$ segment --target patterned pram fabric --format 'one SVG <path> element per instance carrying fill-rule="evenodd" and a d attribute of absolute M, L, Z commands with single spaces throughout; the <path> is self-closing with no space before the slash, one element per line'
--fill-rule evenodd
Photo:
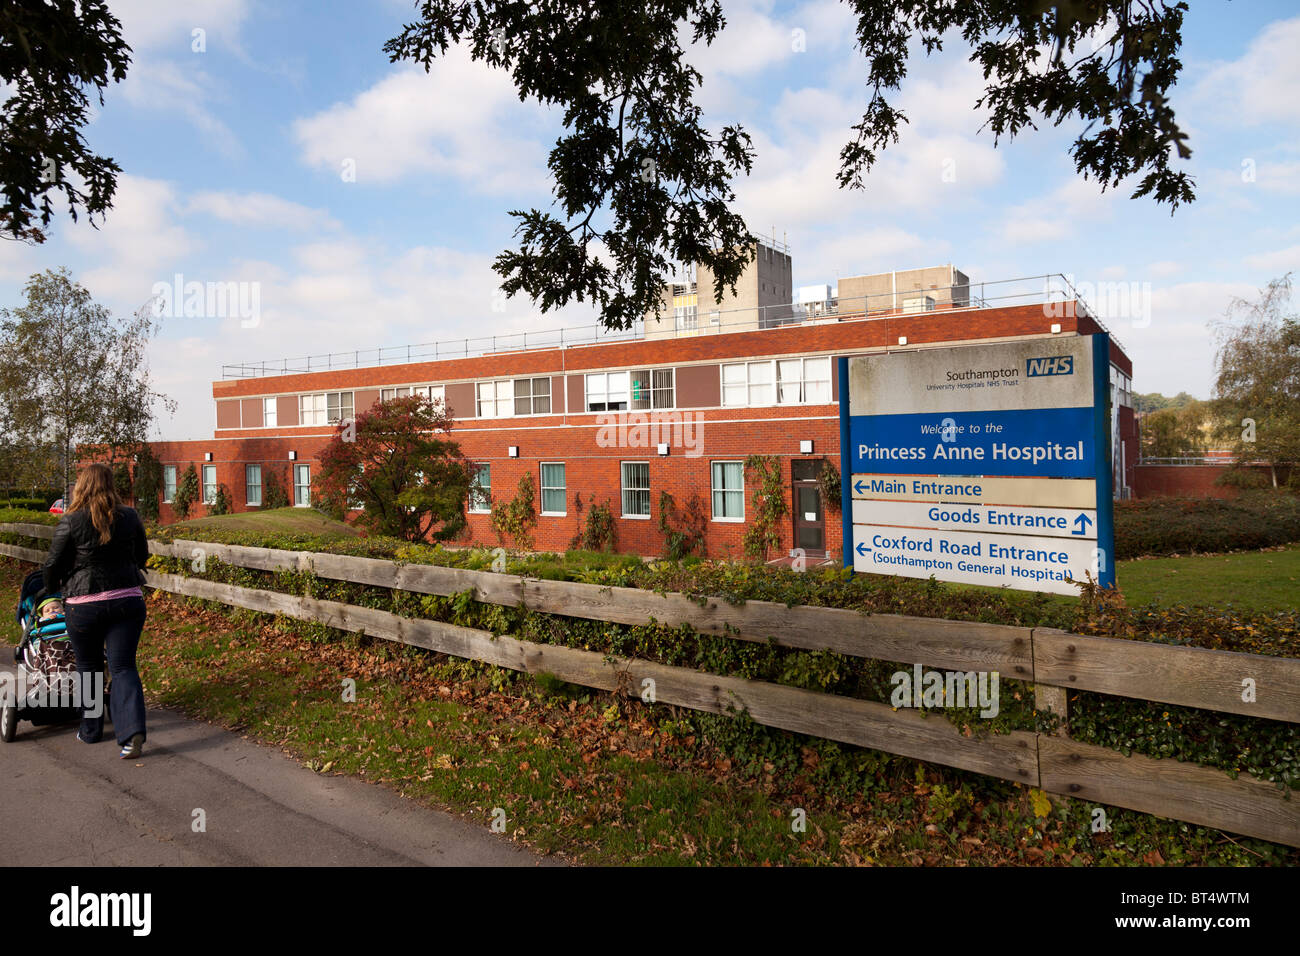
<path fill-rule="evenodd" d="M 47 700 L 71 700 L 76 682 L 76 661 L 74 652 L 66 633 L 66 626 L 63 616 L 59 616 L 32 626 L 22 646 L 22 661 L 26 670 L 29 690 L 46 696 Z"/>

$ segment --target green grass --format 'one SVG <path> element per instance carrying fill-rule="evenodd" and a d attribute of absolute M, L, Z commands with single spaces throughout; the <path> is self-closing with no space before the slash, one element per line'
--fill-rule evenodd
<path fill-rule="evenodd" d="M 1116 577 L 1129 605 L 1147 604 L 1226 607 L 1230 605 L 1257 611 L 1293 611 L 1300 607 L 1300 546 L 1286 549 L 1225 554 L 1142 559 L 1119 562 Z"/>
<path fill-rule="evenodd" d="M 171 533 L 179 535 L 189 529 L 197 530 L 211 528 L 234 531 L 264 532 L 270 534 L 296 534 L 345 537 L 357 537 L 359 530 L 341 522 L 335 521 L 310 508 L 287 507 L 276 509 L 196 518 L 166 526 Z"/>

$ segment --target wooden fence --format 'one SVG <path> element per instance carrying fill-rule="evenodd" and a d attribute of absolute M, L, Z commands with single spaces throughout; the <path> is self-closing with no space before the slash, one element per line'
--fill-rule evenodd
<path fill-rule="evenodd" d="M 526 578 L 505 574 L 337 555 L 179 540 L 149 543 L 154 554 L 191 561 L 200 558 L 258 570 L 297 570 L 328 579 L 442 596 L 471 591 L 481 602 L 624 624 L 690 625 L 699 633 L 958 671 L 993 671 L 1034 685 L 1037 708 L 1067 716 L 1067 693 L 1085 691 L 1300 723 L 1300 660 L 1077 635 L 1053 629 L 951 621 L 752 601 L 741 604 L 636 589 Z M 1183 762 L 1130 755 L 1056 735 L 1020 731 L 969 739 L 947 721 L 873 702 L 512 638 L 484 631 L 347 604 L 149 571 L 149 584 L 162 590 L 374 636 L 529 673 L 548 672 L 568 682 L 637 697 L 652 679 L 655 701 L 717 714 L 744 711 L 757 723 L 1007 779 L 1096 803 L 1123 807 L 1300 847 L 1300 802 L 1269 782 Z M 50 525 L 0 524 L 0 531 L 40 539 L 53 537 Z M 44 560 L 42 550 L 0 543 L 0 553 L 35 563 Z M 1254 701 L 1243 700 L 1244 681 L 1253 682 Z"/>

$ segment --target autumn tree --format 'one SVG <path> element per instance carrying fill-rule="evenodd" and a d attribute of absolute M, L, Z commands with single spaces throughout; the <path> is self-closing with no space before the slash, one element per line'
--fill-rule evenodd
<path fill-rule="evenodd" d="M 421 395 L 384 401 L 350 421 L 339 422 L 330 443 L 319 453 L 320 472 L 315 481 L 315 496 L 321 510 L 340 518 L 350 511 L 356 511 L 355 523 L 372 532 L 413 541 L 454 539 L 467 524 L 465 511 L 474 469 L 450 436 L 454 422 L 444 405 Z"/>
<path fill-rule="evenodd" d="M 1215 407 L 1225 421 L 1220 434 L 1232 443 L 1239 465 L 1262 460 L 1269 465 L 1274 488 L 1278 485 L 1278 467 L 1300 463 L 1300 319 L 1291 308 L 1292 281 L 1290 273 L 1269 283 L 1255 302 L 1234 298 L 1223 320 L 1212 324 L 1218 346 L 1216 359 Z"/>
<path fill-rule="evenodd" d="M 1206 449 L 1211 416 L 1210 409 L 1206 403 L 1193 399 L 1177 407 L 1167 407 L 1144 415 L 1140 420 L 1141 448 L 1143 457 L 1155 458 L 1195 457 L 1202 454 Z"/>
<path fill-rule="evenodd" d="M 419 63 L 427 69 L 453 45 L 465 44 L 472 58 L 508 72 L 521 98 L 563 110 L 564 133 L 548 155 L 558 213 L 516 209 L 518 248 L 502 252 L 493 264 L 506 294 L 526 293 L 544 312 L 574 301 L 592 301 L 609 328 L 628 328 L 647 313 L 660 315 L 662 289 L 676 262 L 697 263 L 712 271 L 717 296 L 735 284 L 753 253 L 752 237 L 735 207 L 734 179 L 752 170 L 752 140 L 739 124 L 706 129 L 697 99 L 702 77 L 690 64 L 680 38 L 709 46 L 726 26 L 721 0 L 664 0 L 598 4 L 568 0 L 538 4 L 504 0 L 421 0 L 417 19 L 384 45 L 391 60 Z M 1089 3 L 1036 0 L 845 0 L 856 18 L 856 43 L 866 62 L 867 107 L 840 153 L 839 186 L 858 188 L 909 118 L 896 105 L 912 44 L 931 54 L 955 36 L 982 70 L 988 86 L 974 105 L 987 108 L 994 141 L 1010 140 L 1043 122 L 1081 126 L 1070 149 L 1077 171 L 1103 189 L 1133 182 L 1133 197 L 1149 195 L 1172 208 L 1195 199 L 1190 177 L 1174 165 L 1191 155 L 1168 98 L 1182 67 L 1177 55 L 1187 3 L 1162 0 L 1095 0 Z"/>

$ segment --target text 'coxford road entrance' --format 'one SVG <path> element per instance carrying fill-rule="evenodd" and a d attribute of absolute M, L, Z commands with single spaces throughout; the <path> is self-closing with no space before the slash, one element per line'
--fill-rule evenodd
<path fill-rule="evenodd" d="M 850 471 L 845 492 L 845 563 L 855 570 L 1071 594 L 1089 574 L 1105 586 L 1113 584 L 1109 423 L 1105 411 L 1109 387 L 1109 341 L 1105 334 L 1061 339 L 885 354 L 843 360 L 841 367 L 842 453 Z"/>

